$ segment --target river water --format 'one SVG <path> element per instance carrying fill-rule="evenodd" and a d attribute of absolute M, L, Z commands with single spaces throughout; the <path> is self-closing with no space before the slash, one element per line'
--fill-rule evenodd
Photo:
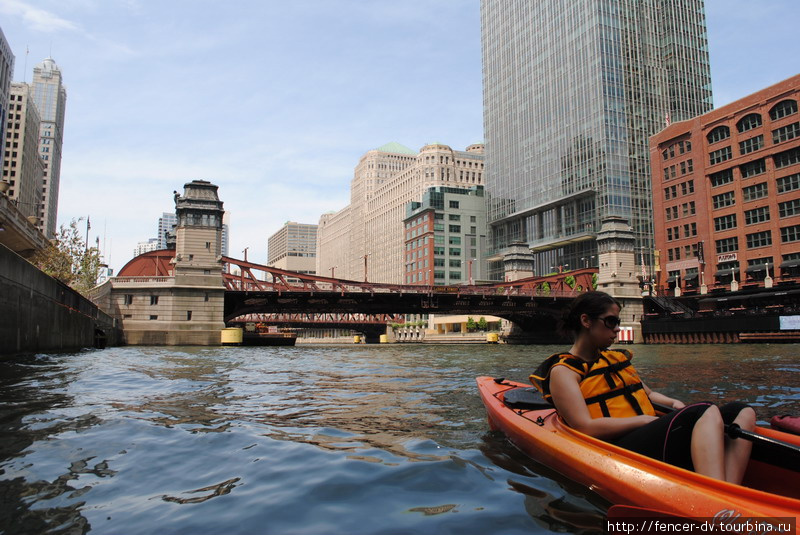
<path fill-rule="evenodd" d="M 544 532 L 599 533 L 608 503 L 523 456 L 501 434 L 489 432 L 473 378 L 489 374 L 523 381 L 543 357 L 562 348 L 537 346 L 439 345 L 391 345 L 365 346 L 301 346 L 286 348 L 169 348 L 127 347 L 15 358 L 0 363 L 0 533 L 187 534 L 524 534 Z M 650 387 L 687 401 L 743 399 L 755 405 L 763 422 L 775 414 L 800 414 L 800 345 L 638 346 L 633 346 L 637 367 Z"/>

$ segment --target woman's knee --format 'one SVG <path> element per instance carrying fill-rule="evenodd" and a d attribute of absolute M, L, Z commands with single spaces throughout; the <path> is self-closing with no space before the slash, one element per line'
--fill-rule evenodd
<path fill-rule="evenodd" d="M 722 433 L 724 425 L 723 417 L 719 409 L 716 405 L 710 405 L 698 420 L 695 426 L 695 430 L 701 429 L 704 430 L 717 430 Z"/>
<path fill-rule="evenodd" d="M 741 428 L 752 432 L 755 428 L 756 418 L 756 414 L 753 408 L 748 406 L 741 410 L 737 416 L 733 421 Z"/>

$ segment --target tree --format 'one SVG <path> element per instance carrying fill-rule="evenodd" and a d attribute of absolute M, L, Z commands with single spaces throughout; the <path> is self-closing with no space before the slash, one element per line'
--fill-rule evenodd
<path fill-rule="evenodd" d="M 61 225 L 55 239 L 51 240 L 51 245 L 45 249 L 36 253 L 31 260 L 34 265 L 45 273 L 66 284 L 86 297 L 90 290 L 96 286 L 99 277 L 101 262 L 98 247 L 87 247 L 78 228 L 78 224 L 83 218 L 77 220 L 72 219 L 68 227 Z"/>
<path fill-rule="evenodd" d="M 466 324 L 466 328 L 468 332 L 473 332 L 477 329 L 477 325 L 475 321 L 472 317 L 468 317 Z"/>
<path fill-rule="evenodd" d="M 488 323 L 485 317 L 480 317 L 478 322 L 477 325 L 479 330 L 482 331 L 487 331 L 488 329 Z"/>

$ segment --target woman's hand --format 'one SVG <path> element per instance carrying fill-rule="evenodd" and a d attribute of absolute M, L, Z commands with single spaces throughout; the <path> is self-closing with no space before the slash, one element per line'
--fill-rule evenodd
<path fill-rule="evenodd" d="M 685 407 L 686 405 L 682 401 L 678 400 L 673 400 L 671 405 L 673 409 L 681 409 Z"/>

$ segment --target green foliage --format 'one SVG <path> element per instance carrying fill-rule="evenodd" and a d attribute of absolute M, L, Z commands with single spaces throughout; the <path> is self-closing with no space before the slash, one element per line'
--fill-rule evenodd
<path fill-rule="evenodd" d="M 567 286 L 574 289 L 575 287 L 576 281 L 574 276 L 570 275 L 566 277 L 565 277 L 564 281 Z"/>
<path fill-rule="evenodd" d="M 485 317 L 480 317 L 477 326 L 480 331 L 484 331 L 488 330 L 488 323 Z"/>
<path fill-rule="evenodd" d="M 545 282 L 541 284 L 540 289 L 544 296 L 545 295 L 549 295 L 551 290 L 551 288 L 548 282 Z"/>
<path fill-rule="evenodd" d="M 472 317 L 468 317 L 466 324 L 467 331 L 469 332 L 473 332 L 477 329 L 477 325 L 475 321 Z"/>
<path fill-rule="evenodd" d="M 592 278 L 592 290 L 596 290 L 597 288 L 598 273 L 593 273 Z"/>
<path fill-rule="evenodd" d="M 34 265 L 45 273 L 64 283 L 85 296 L 96 286 L 100 274 L 101 262 L 98 247 L 88 247 L 81 235 L 78 226 L 81 219 L 71 221 L 68 227 L 61 225 L 55 239 L 51 241 L 51 246 L 35 254 L 31 260 Z"/>

